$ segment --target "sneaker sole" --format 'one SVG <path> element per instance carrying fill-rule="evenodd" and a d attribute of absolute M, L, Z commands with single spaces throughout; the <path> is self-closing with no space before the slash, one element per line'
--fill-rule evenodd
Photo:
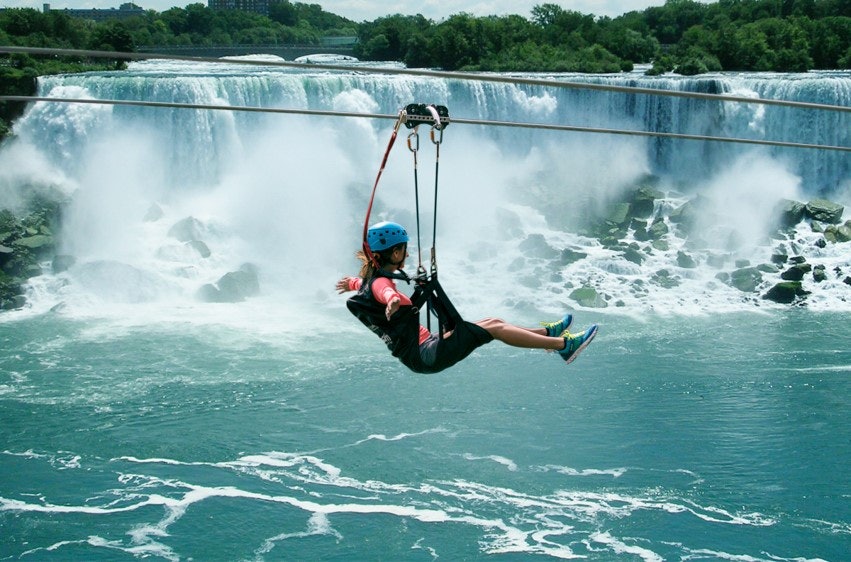
<path fill-rule="evenodd" d="M 573 353 L 569 358 L 565 360 L 565 364 L 569 364 L 573 362 L 579 355 L 595 337 L 599 327 L 595 324 L 588 330 L 591 332 L 579 347 Z"/>

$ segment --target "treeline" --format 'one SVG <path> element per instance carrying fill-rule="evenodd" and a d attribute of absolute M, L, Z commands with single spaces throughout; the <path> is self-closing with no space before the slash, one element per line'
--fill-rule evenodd
<path fill-rule="evenodd" d="M 518 15 L 476 17 L 462 12 L 439 22 L 417 16 L 392 15 L 360 24 L 325 11 L 319 5 L 277 0 L 271 4 L 269 16 L 234 10 L 213 10 L 199 3 L 160 12 L 150 10 L 131 18 L 96 22 L 70 17 L 61 10 L 9 9 L 0 12 L 0 44 L 101 50 L 132 51 L 140 46 L 310 44 L 319 45 L 323 36 L 358 36 L 355 55 L 364 60 L 399 60 L 411 67 L 429 67 L 449 70 L 614 72 L 631 69 L 635 63 L 652 64 L 651 73 L 674 72 L 689 74 L 722 70 L 801 72 L 813 69 L 851 68 L 851 0 L 720 0 L 709 5 L 695 0 L 667 0 L 665 4 L 611 18 L 579 13 L 548 2 L 534 7 L 529 18 Z M 9 74 L 10 69 L 37 69 L 46 63 L 19 56 L 0 60 L 0 74 Z"/>
<path fill-rule="evenodd" d="M 534 6 L 530 20 L 519 16 L 481 17 L 458 14 L 438 23 L 420 16 L 393 15 L 360 25 L 357 55 L 364 60 L 400 60 L 413 67 L 438 67 L 449 70 L 608 72 L 631 68 L 634 63 L 653 63 L 652 74 L 672 71 L 690 75 L 710 71 L 730 70 L 800 72 L 815 69 L 851 68 L 851 0 L 723 0 L 710 4 L 689 0 L 667 0 L 663 6 L 630 12 L 616 18 L 598 17 L 564 9 L 554 3 Z"/>
<path fill-rule="evenodd" d="M 318 5 L 283 1 L 273 4 L 268 17 L 256 13 L 234 10 L 213 10 L 199 3 L 160 12 L 149 10 L 139 16 L 98 22 L 70 16 L 61 10 L 51 10 L 46 13 L 30 8 L 0 10 L 0 45 L 127 52 L 134 52 L 139 46 L 154 45 L 185 46 L 287 44 L 291 43 L 318 44 L 324 35 L 357 36 L 358 24 L 324 10 Z M 34 94 L 36 77 L 61 72 L 74 72 L 114 68 L 124 63 L 99 59 L 46 58 L 15 54 L 0 57 L 0 91 L 8 95 L 30 95 Z M 24 104 L 0 102 L 0 139 L 8 132 L 8 125 L 22 110 Z"/>
<path fill-rule="evenodd" d="M 147 10 L 142 15 L 98 22 L 69 16 L 63 10 L 52 10 L 46 13 L 30 8 L 0 10 L 0 44 L 81 49 L 132 51 L 138 46 L 160 45 L 173 46 L 252 45 L 284 43 L 318 44 L 321 37 L 328 35 L 357 35 L 358 24 L 324 10 L 317 4 L 292 3 L 286 0 L 281 0 L 272 4 L 268 17 L 256 13 L 238 10 L 213 10 L 200 3 L 191 4 L 183 8 L 172 8 L 163 12 Z"/>

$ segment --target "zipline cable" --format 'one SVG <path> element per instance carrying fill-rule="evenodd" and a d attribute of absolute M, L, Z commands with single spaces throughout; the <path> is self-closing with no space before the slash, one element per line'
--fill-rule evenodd
<path fill-rule="evenodd" d="M 851 152 L 851 147 L 729 137 L 648 131 L 586 127 L 566 125 L 470 119 L 453 117 L 452 122 L 460 124 L 535 129 L 557 131 L 653 137 L 684 140 L 722 142 L 790 148 L 816 149 L 846 152 Z M 164 102 L 78 98 L 62 98 L 35 96 L 18 96 L 0 95 L 0 101 L 71 103 L 146 107 L 211 110 L 335 117 L 344 117 L 397 120 L 398 115 L 320 110 L 275 108 Z"/>
<path fill-rule="evenodd" d="M 851 112 L 851 107 L 807 102 L 767 99 L 762 99 L 728 95 L 666 90 L 651 88 L 573 82 L 550 79 L 538 79 L 526 77 L 515 77 L 484 73 L 457 72 L 417 69 L 305 63 L 266 60 L 201 57 L 147 53 L 139 53 L 9 46 L 0 46 L 0 53 L 102 58 L 138 61 L 156 59 L 196 62 L 294 68 L 305 70 L 321 70 L 349 72 L 402 75 L 470 81 L 490 82 L 574 89 L 584 89 L 624 93 L 702 99 L 706 100 L 768 105 L 846 112 Z"/>

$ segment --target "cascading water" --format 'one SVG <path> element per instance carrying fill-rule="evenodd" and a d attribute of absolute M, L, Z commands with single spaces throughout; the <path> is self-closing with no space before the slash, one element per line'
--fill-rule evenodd
<path fill-rule="evenodd" d="M 247 263 L 257 265 L 263 295 L 281 298 L 284 293 L 304 303 L 303 286 L 320 280 L 328 286 L 352 262 L 367 194 L 392 123 L 202 110 L 38 103 L 15 126 L 16 137 L 3 150 L 2 180 L 7 195 L 45 182 L 72 197 L 61 235 L 60 253 L 73 255 L 77 265 L 58 279 L 49 275 L 31 282 L 35 308 L 101 299 L 111 302 L 193 302 L 202 288 Z M 684 309 L 743 305 L 742 294 L 714 280 L 716 269 L 678 269 L 674 260 L 685 241 L 674 237 L 668 251 L 652 252 L 645 264 L 633 264 L 577 233 L 576 215 L 602 208 L 645 173 L 658 174 L 668 198 L 657 203 L 671 208 L 698 192 L 719 202 L 724 225 L 707 224 L 707 230 L 737 231 L 738 248 L 713 247 L 731 258 L 766 260 L 773 246 L 764 240 L 774 203 L 781 198 L 805 200 L 825 192 L 841 200 L 847 196 L 851 162 L 846 153 L 798 149 L 746 148 L 724 143 L 666 140 L 458 125 L 448 129 L 442 151 L 439 232 L 442 264 L 447 271 L 464 271 L 473 304 L 486 292 L 485 270 L 519 278 L 497 301 L 561 310 L 570 286 L 592 285 L 612 303 L 638 310 L 677 303 Z M 654 96 L 396 76 L 283 70 L 273 67 L 150 61 L 131 64 L 127 71 L 41 78 L 40 95 L 243 106 L 324 109 L 394 114 L 411 100 L 448 104 L 453 115 L 481 119 L 564 124 L 840 145 L 851 143 L 847 113 Z M 851 103 L 851 78 L 845 72 L 795 76 L 726 75 L 709 78 L 673 78 L 564 76 L 573 81 L 778 98 L 845 106 Z M 376 217 L 389 216 L 413 225 L 411 156 L 397 145 L 382 185 Z M 543 236 L 553 249 L 574 248 L 590 257 L 567 267 L 550 264 L 521 245 L 530 236 Z M 683 279 L 672 301 L 669 289 L 637 290 L 633 282 L 674 266 Z M 421 154 L 421 185 L 431 186 L 431 145 L 424 136 Z M 195 225 L 193 245 L 173 233 L 180 220 Z M 845 298 L 824 290 L 813 304 L 831 307 Z M 831 267 L 841 266 L 841 250 L 828 247 L 822 260 Z M 420 197 L 425 217 L 431 212 L 429 196 Z M 423 246 L 429 245 L 428 219 L 423 221 Z M 497 302 L 482 302 L 482 314 Z"/>

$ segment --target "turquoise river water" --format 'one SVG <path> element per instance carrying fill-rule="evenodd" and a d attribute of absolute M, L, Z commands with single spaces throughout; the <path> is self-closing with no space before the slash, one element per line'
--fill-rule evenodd
<path fill-rule="evenodd" d="M 341 308 L 329 311 L 341 330 L 310 326 L 302 336 L 283 330 L 251 331 L 213 322 L 197 325 L 171 321 L 136 324 L 119 319 L 67 318 L 55 312 L 0 322 L 0 560 L 421 560 L 536 559 L 641 560 L 846 560 L 851 548 L 851 337 L 847 315 L 797 310 L 638 320 L 581 311 L 579 321 L 598 320 L 601 334 L 578 361 L 568 367 L 552 355 L 491 344 L 452 370 L 429 377 L 408 373 Z"/>

